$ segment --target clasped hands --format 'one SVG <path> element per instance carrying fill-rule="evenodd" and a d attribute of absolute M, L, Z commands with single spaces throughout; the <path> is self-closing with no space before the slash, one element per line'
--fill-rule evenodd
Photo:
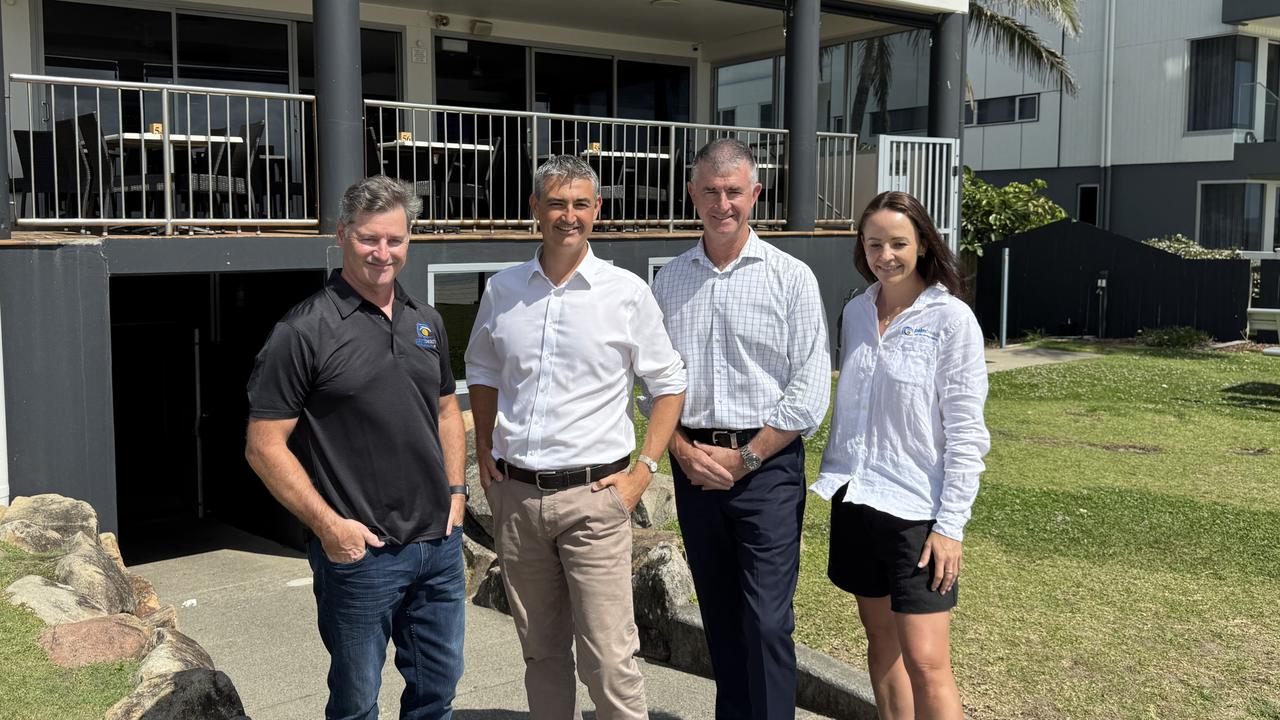
<path fill-rule="evenodd" d="M 739 480 L 747 474 L 740 451 L 736 450 L 694 441 L 695 442 L 678 442 L 673 450 L 677 461 L 693 485 L 700 486 L 704 490 L 729 490 Z"/>

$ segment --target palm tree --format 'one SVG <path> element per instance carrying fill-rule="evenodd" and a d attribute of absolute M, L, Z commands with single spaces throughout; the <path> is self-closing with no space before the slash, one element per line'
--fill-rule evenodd
<path fill-rule="evenodd" d="M 1056 80 L 1064 91 L 1074 96 L 1079 89 L 1064 56 L 1049 45 L 1028 25 L 1012 17 L 1022 9 L 1050 20 L 1072 39 L 1079 35 L 1081 28 L 1075 0 L 971 0 L 969 4 L 968 31 L 988 52 L 1009 58 L 1020 71 L 1046 82 Z M 851 119 L 859 127 L 868 99 L 873 96 L 882 114 L 885 131 L 890 131 L 886 108 L 891 81 L 893 48 L 885 35 L 864 40 L 859 47 L 859 76 L 854 95 Z M 929 37 L 925 30 L 908 31 L 907 40 L 917 51 L 926 45 Z M 971 88 L 966 87 L 967 95 L 972 96 Z"/>

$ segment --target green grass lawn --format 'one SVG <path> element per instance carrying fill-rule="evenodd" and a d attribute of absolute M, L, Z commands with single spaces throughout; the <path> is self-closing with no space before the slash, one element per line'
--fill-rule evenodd
<path fill-rule="evenodd" d="M 62 720 L 99 720 L 112 705 L 133 691 L 132 677 L 138 667 L 138 662 L 99 663 L 75 670 L 56 667 L 48 659 L 37 641 L 44 626 L 33 613 L 0 600 L 0 720 L 28 720 L 55 718 Z M 0 593 L 16 579 L 31 574 L 51 577 L 55 560 L 47 556 L 29 554 L 5 544 L 0 544 Z"/>
<path fill-rule="evenodd" d="M 1280 720 L 1280 441 L 1280 361 L 1251 353 L 1153 351 L 1130 346 L 1044 343 L 1052 348 L 1099 351 L 1099 358 L 993 374 L 986 418 L 994 441 L 967 535 L 959 605 L 953 620 L 953 655 L 962 696 L 973 718 L 983 720 L 1223 719 Z M 826 578 L 830 505 L 810 493 L 805 516 L 801 577 L 795 599 L 798 641 L 865 668 L 865 641 L 852 597 L 834 588 Z M 826 439 L 826 425 L 807 442 L 807 471 L 814 479 Z"/>

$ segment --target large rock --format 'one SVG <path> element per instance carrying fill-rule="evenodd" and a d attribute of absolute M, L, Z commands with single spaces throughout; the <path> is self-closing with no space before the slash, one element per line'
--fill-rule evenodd
<path fill-rule="evenodd" d="M 104 617 L 96 617 L 76 622 L 57 625 L 44 631 L 40 640 L 51 661 L 61 667 L 81 667 L 98 662 L 111 662 L 144 658 L 149 648 L 152 632 L 144 623 L 132 615 L 123 613 Z"/>
<path fill-rule="evenodd" d="M 474 541 L 468 536 L 464 535 L 464 560 L 466 567 L 466 589 L 468 596 L 472 596 L 496 559 L 496 553 Z"/>
<path fill-rule="evenodd" d="M 140 615 L 141 619 L 153 628 L 177 629 L 177 617 L 176 608 L 170 604 L 164 604 L 150 614 Z"/>
<path fill-rule="evenodd" d="M 133 594 L 135 607 L 133 612 L 140 617 L 146 617 L 160 609 L 161 603 L 152 583 L 145 578 L 139 575 L 129 573 L 125 575 L 130 582 Z"/>
<path fill-rule="evenodd" d="M 4 504 L 0 503 L 0 523 L 2 523 L 5 516 L 8 510 L 8 506 Z"/>
<path fill-rule="evenodd" d="M 673 655 L 699 657 L 700 653 L 694 649 L 673 647 L 676 642 L 687 642 L 685 636 L 695 636 L 701 632 L 700 622 L 695 633 L 678 626 L 689 616 L 681 611 L 690 607 L 694 588 L 690 572 L 674 534 L 649 530 L 634 530 L 632 587 L 636 622 L 640 633 L 642 654 L 664 662 L 672 662 Z"/>
<path fill-rule="evenodd" d="M 71 587 L 92 600 L 110 614 L 125 612 L 132 613 L 136 607 L 133 585 L 125 574 L 96 542 L 97 534 L 90 536 L 83 533 L 78 533 L 67 545 L 67 554 L 56 564 L 55 577 L 58 581 Z"/>
<path fill-rule="evenodd" d="M 0 522 L 0 527 L 19 520 L 24 520 L 57 533 L 65 538 L 73 537 L 77 532 L 83 532 L 90 537 L 96 538 L 98 534 L 98 523 L 95 511 L 87 502 L 76 500 L 55 494 L 43 494 L 32 496 L 15 498 L 4 517 Z"/>
<path fill-rule="evenodd" d="M 110 532 L 99 533 L 99 544 L 102 548 L 112 559 L 123 573 L 127 570 L 122 557 L 117 538 L 115 534 Z"/>
<path fill-rule="evenodd" d="M 24 606 L 35 614 L 47 625 L 75 622 L 105 615 L 104 611 L 98 604 L 67 586 L 60 585 L 46 578 L 32 575 L 28 575 L 12 583 L 5 591 L 10 594 L 9 602 L 14 605 Z"/>
<path fill-rule="evenodd" d="M 475 461 L 474 431 L 466 434 L 467 441 L 465 479 L 469 492 L 464 528 L 467 535 L 481 545 L 491 550 L 495 549 L 493 514 L 479 478 L 478 466 Z"/>
<path fill-rule="evenodd" d="M 33 553 L 48 553 L 59 549 L 64 545 L 65 540 L 62 535 L 55 531 L 26 520 L 19 519 L 0 524 L 0 541 Z"/>
<path fill-rule="evenodd" d="M 506 614 L 511 614 L 510 605 L 506 592 L 501 569 L 499 562 L 495 559 L 479 583 L 473 598 L 473 604 L 497 610 Z"/>
<path fill-rule="evenodd" d="M 191 638 L 174 630 L 161 628 L 155 630 L 152 639 L 153 648 L 144 658 L 134 679 L 135 684 L 140 684 L 153 677 L 157 677 L 194 669 L 214 670 L 213 661 L 205 650 Z"/>
<path fill-rule="evenodd" d="M 231 720 L 244 714 L 243 705 L 230 679 L 220 671 L 198 668 L 167 675 L 152 677 L 144 681 L 128 696 L 120 701 L 106 712 L 103 720 L 166 720 L 170 719 L 197 720 Z"/>
<path fill-rule="evenodd" d="M 638 528 L 659 528 L 676 518 L 674 484 L 672 476 L 662 474 L 656 474 L 632 513 L 632 525 Z"/>

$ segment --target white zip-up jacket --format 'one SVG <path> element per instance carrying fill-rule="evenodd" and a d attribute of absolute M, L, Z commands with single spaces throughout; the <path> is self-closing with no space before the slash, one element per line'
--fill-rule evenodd
<path fill-rule="evenodd" d="M 909 308 L 901 313 L 880 337 L 875 302 L 881 285 L 877 282 L 845 306 L 843 316 L 844 343 L 830 435 L 817 479 L 810 489 L 828 501 L 842 487 L 849 485 L 843 501 L 863 504 L 905 520 L 935 520 L 934 532 L 963 541 L 963 529 L 970 516 L 990 439 L 982 414 L 988 388 L 982 332 L 970 308 L 939 284 L 926 289 Z"/>

